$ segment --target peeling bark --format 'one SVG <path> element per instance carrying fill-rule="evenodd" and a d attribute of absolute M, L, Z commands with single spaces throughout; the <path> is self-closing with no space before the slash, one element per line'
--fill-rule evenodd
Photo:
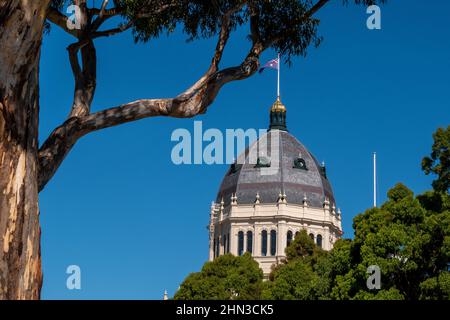
<path fill-rule="evenodd" d="M 12 0 L 8 1 L 0 0 L 0 164 L 0 299 L 39 299 L 42 282 L 40 247 L 40 234 L 37 179 L 38 171 L 38 123 L 39 101 L 38 71 L 42 32 L 49 0 Z"/>

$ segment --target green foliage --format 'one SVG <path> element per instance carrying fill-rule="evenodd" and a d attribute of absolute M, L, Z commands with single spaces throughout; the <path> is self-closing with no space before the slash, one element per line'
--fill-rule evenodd
<path fill-rule="evenodd" d="M 279 0 L 275 1 L 261 0 L 213 0 L 209 1 L 199 0 L 113 0 L 107 8 L 113 7 L 119 10 L 124 20 L 122 26 L 131 23 L 135 42 L 146 42 L 165 34 L 171 34 L 178 26 L 188 36 L 188 40 L 213 37 L 219 34 L 224 16 L 229 14 L 230 32 L 243 25 L 249 26 L 252 21 L 250 40 L 258 40 L 264 48 L 272 48 L 283 56 L 286 62 L 290 63 L 293 56 L 305 56 L 310 43 L 319 46 L 321 39 L 317 31 L 320 21 L 308 13 L 320 1 L 304 0 Z M 66 0 L 52 0 L 50 6 L 64 13 L 62 9 L 72 1 Z M 384 3 L 384 0 L 352 0 L 356 4 L 366 5 Z M 97 10 L 98 8 L 102 1 L 98 1 Z"/>
<path fill-rule="evenodd" d="M 450 272 L 444 272 L 435 277 L 429 278 L 421 283 L 420 287 L 422 295 L 421 298 L 428 300 L 450 300 Z"/>
<path fill-rule="evenodd" d="M 450 274 L 447 269 L 450 258 L 450 226 L 449 195 L 436 192 L 428 192 L 415 198 L 413 192 L 400 183 L 387 192 L 389 200 L 379 208 L 372 208 L 354 218 L 355 240 L 338 240 L 331 251 L 326 253 L 317 247 L 303 230 L 286 250 L 288 258 L 286 263 L 275 268 L 270 277 L 271 281 L 266 286 L 263 297 L 271 299 L 332 299 L 341 300 L 346 299 L 367 300 L 438 299 L 449 299 L 450 287 Z M 378 265 L 381 271 L 381 290 L 368 290 L 366 282 L 368 277 L 367 268 L 371 265 Z"/>
<path fill-rule="evenodd" d="M 288 260 L 292 260 L 298 258 L 310 258 L 317 254 L 318 249 L 313 240 L 310 238 L 305 230 L 301 230 L 295 237 L 291 244 L 285 249 L 286 256 Z"/>
<path fill-rule="evenodd" d="M 263 288 L 262 283 L 263 274 L 256 261 L 247 253 L 242 256 L 238 257 L 229 254 L 218 257 L 211 262 L 205 264 L 200 272 L 190 274 L 184 281 L 175 295 L 173 299 L 180 300 L 198 300 L 202 299 L 221 300 L 228 300 L 237 299 L 248 300 L 259 299 Z"/>
<path fill-rule="evenodd" d="M 354 300 L 404 300 L 404 296 L 400 293 L 400 291 L 393 287 L 387 290 L 383 289 L 379 290 L 375 292 L 360 291 L 355 295 Z"/>
<path fill-rule="evenodd" d="M 400 183 L 398 183 L 395 187 L 389 190 L 387 194 L 389 199 L 395 202 L 401 201 L 402 199 L 409 198 L 413 196 L 413 192 L 407 188 L 407 187 Z"/>
<path fill-rule="evenodd" d="M 319 275 L 315 273 L 310 263 L 307 262 L 300 259 L 296 259 L 279 268 L 275 269 L 272 276 L 273 280 L 269 284 L 268 290 L 265 293 L 265 298 L 280 300 L 309 300 L 316 299 L 319 294 L 317 291 L 319 288 L 320 279 Z"/>
<path fill-rule="evenodd" d="M 320 276 L 320 272 L 325 273 L 329 269 L 327 257 L 327 253 L 316 245 L 312 239 L 308 236 L 306 230 L 301 230 L 296 236 L 294 240 L 285 250 L 287 259 L 284 264 L 281 264 L 274 268 L 269 277 L 270 281 L 267 282 L 263 296 L 265 299 L 286 300 L 311 300 L 321 298 L 325 296 L 329 286 L 328 279 Z"/>
<path fill-rule="evenodd" d="M 388 200 L 379 208 L 371 208 L 353 218 L 354 239 L 339 239 L 331 251 L 326 252 L 317 246 L 304 229 L 298 233 L 293 241 L 286 249 L 286 260 L 272 270 L 268 281 L 261 283 L 262 273 L 257 264 L 248 254 L 243 257 L 224 256 L 204 265 L 202 272 L 190 275 L 182 285 L 175 298 L 182 299 L 231 299 L 237 296 L 232 294 L 237 291 L 239 299 L 288 299 L 313 300 L 317 299 L 356 300 L 437 300 L 450 300 L 450 195 L 441 188 L 449 186 L 445 180 L 448 175 L 448 140 L 449 130 L 439 129 L 435 135 L 435 142 L 433 146 L 432 161 L 425 160 L 428 172 L 438 173 L 439 178 L 433 182 L 434 189 L 416 197 L 412 191 L 400 182 L 388 192 Z M 381 289 L 368 289 L 366 282 L 368 278 L 367 268 L 372 265 L 379 266 L 381 273 Z M 432 162 L 439 158 L 439 163 Z"/>
<path fill-rule="evenodd" d="M 230 31 L 234 30 L 239 26 L 249 23 L 251 18 L 257 16 L 254 30 L 258 30 L 261 42 L 266 46 L 273 48 L 285 56 L 287 61 L 294 55 L 306 55 L 306 50 L 310 43 L 319 44 L 320 39 L 317 35 L 318 20 L 311 17 L 305 17 L 305 13 L 311 6 L 311 0 L 281 0 L 277 1 L 255 0 L 246 1 L 240 0 L 220 0 L 210 1 L 196 0 L 192 1 L 180 0 L 176 1 L 170 0 L 121 0 L 118 4 L 126 9 L 123 16 L 127 19 L 134 21 L 134 32 L 135 40 L 145 42 L 157 37 L 164 33 L 172 33 L 179 25 L 190 40 L 213 37 L 219 33 L 222 22 L 222 18 L 225 13 L 230 12 Z M 140 19 L 141 14 L 151 9 L 152 14 Z M 167 5 L 171 5 L 169 10 L 156 10 Z"/>
<path fill-rule="evenodd" d="M 352 265 L 350 271 L 336 280 L 337 288 L 333 288 L 335 296 L 358 299 L 398 299 L 428 299 L 435 295 L 430 288 L 437 288 L 430 279 L 442 277 L 447 273 L 447 264 L 450 259 L 449 243 L 450 231 L 450 212 L 448 208 L 449 195 L 433 192 L 428 192 L 416 198 L 411 191 L 402 184 L 398 184 L 388 192 L 388 201 L 379 208 L 372 208 L 354 218 L 355 238 L 351 243 Z M 382 290 L 377 293 L 367 289 L 365 283 L 367 276 L 365 272 L 369 265 L 379 265 L 382 275 Z M 438 290 L 445 292 L 445 285 Z"/>
<path fill-rule="evenodd" d="M 125 8 L 124 17 L 134 21 L 134 32 L 135 40 L 144 42 L 157 37 L 165 32 L 170 33 L 179 25 L 187 35 L 189 40 L 200 38 L 207 38 L 217 35 L 220 30 L 223 15 L 230 11 L 230 29 L 234 30 L 238 27 L 249 23 L 253 19 L 254 29 L 258 31 L 259 40 L 266 46 L 279 52 L 289 64 L 292 56 L 305 56 L 309 44 L 320 45 L 321 37 L 316 33 L 320 21 L 306 14 L 316 2 L 311 0 L 279 0 L 275 1 L 259 0 L 215 0 L 211 1 L 195 0 L 191 1 L 183 0 L 119 0 L 119 5 Z M 366 5 L 386 2 L 373 0 L 355 0 L 355 4 Z M 144 18 L 139 18 L 141 12 L 147 11 L 152 8 L 151 15 Z M 166 5 L 170 5 L 170 10 L 158 10 Z"/>
<path fill-rule="evenodd" d="M 286 249 L 287 260 L 274 268 L 267 281 L 262 282 L 262 272 L 249 254 L 239 257 L 225 255 L 205 264 L 201 272 L 192 274 L 185 280 L 175 297 L 177 299 L 289 299 L 311 300 L 324 299 L 347 300 L 383 300 L 450 299 L 450 274 L 449 270 L 450 252 L 450 196 L 446 193 L 431 191 L 417 197 L 402 184 L 398 184 L 388 192 L 389 200 L 379 208 L 372 208 L 354 218 L 355 236 L 353 240 L 347 239 L 338 240 L 331 251 L 327 252 L 317 247 L 305 230 L 301 231 Z M 381 271 L 381 290 L 368 290 L 366 282 L 368 277 L 367 269 L 370 265 L 378 265 Z"/>
<path fill-rule="evenodd" d="M 290 62 L 290 56 L 305 56 L 309 45 L 313 43 L 316 47 L 321 43 L 321 38 L 317 34 L 317 28 L 320 20 L 310 17 L 305 18 L 305 15 L 312 5 L 312 1 L 308 0 L 304 1 L 292 0 L 266 1 L 251 1 L 255 7 L 260 16 L 258 26 L 259 33 L 263 43 L 271 43 L 270 47 L 285 57 L 287 62 Z"/>
<path fill-rule="evenodd" d="M 433 138 L 434 142 L 432 146 L 432 152 L 430 157 L 424 157 L 422 161 L 422 168 L 426 175 L 432 173 L 438 176 L 436 180 L 432 183 L 434 190 L 441 192 L 448 192 L 450 187 L 450 124 L 446 129 L 442 128 L 438 128 L 436 132 L 433 134 Z"/>

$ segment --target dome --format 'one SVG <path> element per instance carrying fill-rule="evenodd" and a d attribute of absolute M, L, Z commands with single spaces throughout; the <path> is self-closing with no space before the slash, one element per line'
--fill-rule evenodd
<path fill-rule="evenodd" d="M 280 194 L 285 195 L 288 203 L 302 204 L 306 198 L 308 206 L 322 208 L 326 198 L 330 201 L 330 206 L 336 205 L 331 185 L 327 178 L 325 167 L 321 165 L 308 149 L 286 130 L 284 121 L 281 129 L 270 129 L 265 135 L 261 137 L 248 148 L 238 157 L 239 161 L 231 165 L 222 181 L 217 197 L 216 202 L 220 203 L 223 199 L 225 206 L 229 204 L 232 196 L 237 195 L 237 204 L 253 204 L 258 193 L 260 203 L 276 203 Z M 275 113 L 286 113 L 285 109 L 280 110 L 279 106 L 283 104 L 278 99 L 275 103 L 277 110 L 271 109 L 271 128 L 273 127 L 273 121 L 277 121 Z M 271 139 L 273 134 L 279 134 L 279 152 L 271 153 Z M 260 150 L 267 150 L 267 157 L 263 153 L 257 154 L 258 144 Z M 257 162 L 250 160 L 252 153 L 257 156 Z M 271 169 L 271 174 L 264 170 Z"/>

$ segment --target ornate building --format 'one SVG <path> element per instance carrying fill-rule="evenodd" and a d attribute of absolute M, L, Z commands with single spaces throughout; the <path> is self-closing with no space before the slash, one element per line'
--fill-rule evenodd
<path fill-rule="evenodd" d="M 342 234 L 340 209 L 336 209 L 335 200 L 330 183 L 327 178 L 325 166 L 319 163 L 311 153 L 293 136 L 286 129 L 286 109 L 278 97 L 270 111 L 270 127 L 266 134 L 244 151 L 235 163 L 231 165 L 223 180 L 215 202 L 211 206 L 209 229 L 209 260 L 226 253 L 241 255 L 248 251 L 259 263 L 266 277 L 270 272 L 271 266 L 280 262 L 285 256 L 285 248 L 292 241 L 299 230 L 305 229 L 316 244 L 326 250 L 330 250 L 335 242 Z M 250 159 L 253 154 L 257 155 L 256 163 Z M 263 146 L 268 153 L 260 153 Z"/>

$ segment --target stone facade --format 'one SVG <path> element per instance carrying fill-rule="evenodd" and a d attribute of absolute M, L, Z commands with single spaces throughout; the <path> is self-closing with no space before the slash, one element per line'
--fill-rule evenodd
<path fill-rule="evenodd" d="M 259 264 L 266 276 L 270 273 L 272 265 L 278 263 L 285 258 L 285 249 L 288 243 L 288 232 L 291 232 L 292 239 L 298 231 L 305 229 L 324 250 L 331 250 L 335 241 L 342 235 L 341 220 L 341 213 L 329 204 L 329 200 L 325 201 L 322 208 L 309 207 L 306 199 L 303 205 L 290 204 L 286 198 L 280 197 L 278 202 L 273 204 L 262 204 L 257 202 L 255 194 L 255 203 L 251 205 L 239 205 L 237 199 L 230 203 L 228 207 L 223 207 L 223 202 L 218 204 L 214 203 L 211 207 L 209 230 L 209 260 L 213 260 L 216 256 L 228 253 L 236 255 L 249 251 Z M 272 230 L 276 232 L 276 248 L 273 256 L 271 235 Z M 263 251 L 263 231 L 267 231 L 265 255 Z M 242 232 L 241 249 L 239 243 L 239 232 Z M 248 242 L 251 234 L 251 244 Z"/>

